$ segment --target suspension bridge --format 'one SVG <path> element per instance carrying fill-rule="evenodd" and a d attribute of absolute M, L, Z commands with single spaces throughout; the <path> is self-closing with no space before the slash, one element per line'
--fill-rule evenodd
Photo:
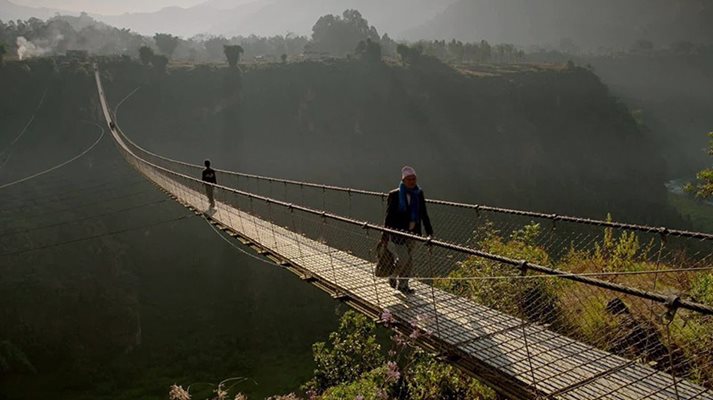
<path fill-rule="evenodd" d="M 354 308 L 411 338 L 419 345 L 483 381 L 502 395 L 513 398 L 587 399 L 713 399 L 713 306 L 700 299 L 695 286 L 713 267 L 711 234 L 434 200 L 427 202 L 438 238 L 425 238 L 387 229 L 382 224 L 386 195 L 381 193 L 218 170 L 218 185 L 213 185 L 217 204 L 210 209 L 205 193 L 206 183 L 198 179 L 202 167 L 155 154 L 137 145 L 120 128 L 106 100 L 99 70 L 95 76 L 102 112 L 117 149 L 134 169 L 177 201 L 231 237 Z M 375 274 L 376 247 L 383 233 L 404 238 L 413 245 L 413 294 L 404 295 Z"/>

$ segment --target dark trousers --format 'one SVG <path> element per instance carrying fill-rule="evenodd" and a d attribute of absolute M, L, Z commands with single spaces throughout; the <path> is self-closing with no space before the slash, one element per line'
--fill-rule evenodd
<path fill-rule="evenodd" d="M 205 187 L 207 197 L 210 204 L 210 206 L 215 206 L 214 193 L 214 187 L 206 184 Z"/>

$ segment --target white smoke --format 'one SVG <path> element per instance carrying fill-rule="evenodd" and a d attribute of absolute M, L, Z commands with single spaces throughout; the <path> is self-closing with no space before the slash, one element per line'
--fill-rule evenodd
<path fill-rule="evenodd" d="M 21 60 L 32 57 L 36 57 L 41 56 L 49 52 L 51 50 L 37 45 L 33 42 L 29 41 L 23 36 L 19 36 L 16 41 L 18 58 Z"/>

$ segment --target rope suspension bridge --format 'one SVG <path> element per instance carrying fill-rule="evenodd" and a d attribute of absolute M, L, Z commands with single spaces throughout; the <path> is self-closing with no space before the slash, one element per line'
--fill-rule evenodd
<path fill-rule="evenodd" d="M 427 201 L 437 237 L 426 238 L 385 228 L 382 223 L 387 194 L 218 170 L 218 186 L 198 180 L 203 167 L 157 155 L 135 144 L 117 125 L 106 100 L 98 69 L 96 80 L 102 111 L 118 151 L 132 167 L 178 202 L 209 221 L 216 228 L 363 313 L 418 341 L 419 345 L 477 377 L 505 396 L 515 398 L 589 399 L 713 399 L 713 287 L 713 238 L 711 234 L 434 200 Z M 412 294 L 404 295 L 375 274 L 377 244 L 385 232 L 413 244 Z M 213 186 L 217 205 L 210 209 L 205 193 L 206 185 Z"/>

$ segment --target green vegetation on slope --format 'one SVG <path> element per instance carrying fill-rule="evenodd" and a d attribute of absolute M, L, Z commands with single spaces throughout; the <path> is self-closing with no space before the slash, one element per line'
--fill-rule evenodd
<path fill-rule="evenodd" d="M 417 332 L 408 337 L 395 333 L 387 341 L 379 340 L 375 323 L 355 311 L 347 311 L 342 317 L 337 330 L 329 334 L 328 342 L 314 343 L 313 352 L 316 366 L 313 378 L 301 388 L 307 398 L 314 400 L 390 400 L 429 400 L 433 399 L 454 400 L 464 399 L 481 400 L 492 400 L 496 398 L 493 391 L 454 367 L 437 360 L 434 356 L 416 348 Z M 206 391 L 191 390 L 187 385 L 173 385 L 169 394 L 170 400 L 209 399 L 214 392 L 220 398 L 248 399 L 242 394 L 241 383 L 233 386 L 227 381 L 223 384 L 208 385 L 213 389 Z M 270 397 L 269 400 L 300 400 L 302 396 L 292 393 L 288 395 Z M 389 346 L 388 350 L 383 349 L 380 342 L 384 342 Z M 389 327 L 388 316 L 383 322 Z"/>

